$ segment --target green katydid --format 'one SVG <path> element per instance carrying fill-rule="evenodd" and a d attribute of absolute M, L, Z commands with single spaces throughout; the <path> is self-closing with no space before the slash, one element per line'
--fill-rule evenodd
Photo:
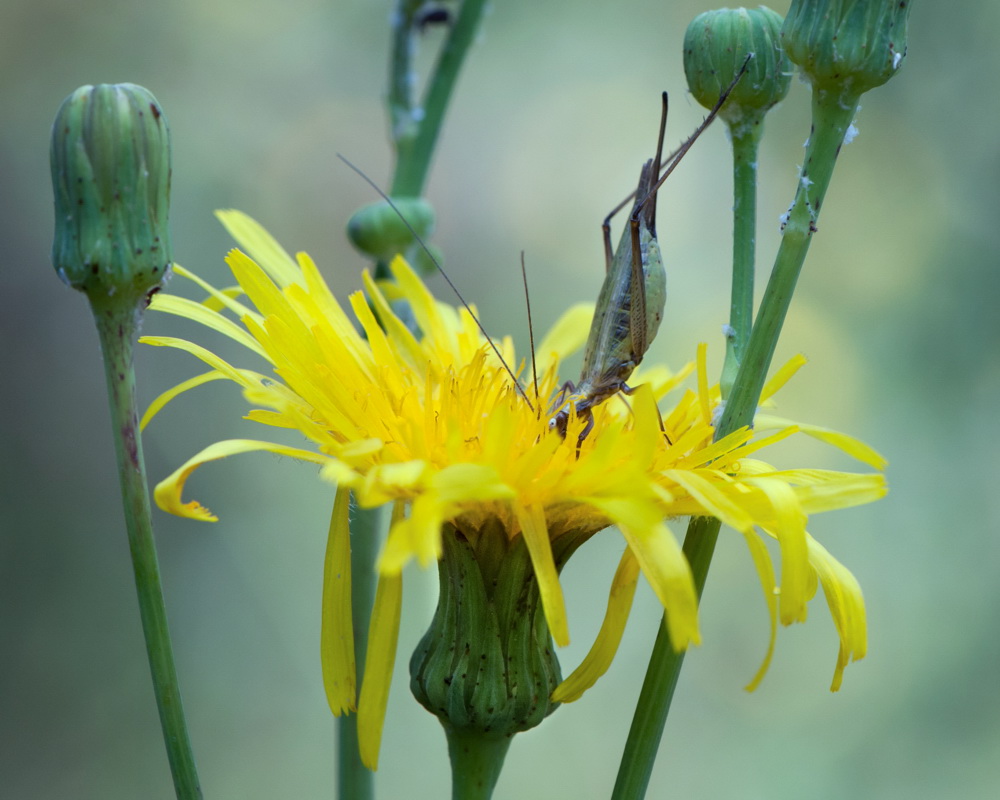
<path fill-rule="evenodd" d="M 627 395 L 634 391 L 626 382 L 641 361 L 657 332 L 664 313 L 666 294 L 666 274 L 655 230 L 656 197 L 659 189 L 690 147 L 714 119 L 734 85 L 734 81 L 695 132 L 667 159 L 668 165 L 663 175 L 659 176 L 668 106 L 667 92 L 662 93 L 662 111 L 655 156 L 643 165 L 636 191 L 609 213 L 602 224 L 606 263 L 606 276 L 599 295 L 585 351 L 580 380 L 576 385 L 567 381 L 556 405 L 558 409 L 549 420 L 549 428 L 565 436 L 570 415 L 574 413 L 586 421 L 577 441 L 577 451 L 594 426 L 593 407 L 620 392 Z M 634 197 L 632 209 L 616 250 L 611 250 L 610 219 Z M 563 402 L 568 393 L 571 399 Z"/>
<path fill-rule="evenodd" d="M 655 230 L 656 195 L 659 189 L 687 151 L 713 120 L 746 67 L 746 61 L 738 76 L 721 95 L 719 101 L 689 138 L 667 158 L 667 169 L 659 176 L 668 106 L 667 93 L 662 94 L 663 105 L 655 157 L 643 164 L 637 190 L 609 213 L 602 224 L 606 262 L 606 275 L 599 297 L 589 336 L 579 383 L 566 382 L 557 405 L 558 409 L 549 421 L 549 428 L 565 436 L 570 415 L 574 412 L 587 420 L 577 442 L 577 451 L 594 426 L 593 407 L 619 392 L 630 395 L 633 390 L 626 382 L 640 362 L 658 330 L 665 306 L 666 276 Z M 397 214 L 466 308 L 471 309 L 422 239 L 393 201 L 360 169 L 338 153 L 338 158 L 363 178 Z M 610 237 L 610 219 L 634 198 L 633 208 L 617 249 L 612 253 Z M 529 407 L 533 407 L 525 391 L 476 316 L 472 317 L 511 377 L 519 393 Z M 568 392 L 572 399 L 562 403 Z"/>

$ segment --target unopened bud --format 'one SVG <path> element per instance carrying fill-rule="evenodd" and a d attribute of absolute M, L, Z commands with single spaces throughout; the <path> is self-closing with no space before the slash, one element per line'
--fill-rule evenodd
<path fill-rule="evenodd" d="M 168 272 L 172 256 L 168 222 L 171 169 L 169 133 L 165 117 L 155 97 L 143 87 L 126 83 L 80 87 L 63 102 L 53 124 L 50 153 L 55 206 L 55 233 L 52 252 L 53 264 L 65 283 L 92 296 L 142 297 L 161 284 Z"/>
<path fill-rule="evenodd" d="M 888 81 L 898 70 L 906 53 L 908 16 L 910 3 L 906 0 L 793 0 L 781 32 L 783 46 L 789 57 L 817 88 L 842 88 L 857 96 Z"/>
<path fill-rule="evenodd" d="M 781 15 L 762 6 L 756 9 L 721 9 L 702 13 L 693 20 L 686 31 L 684 43 L 684 66 L 690 92 L 705 108 L 712 108 L 746 63 L 746 71 L 734 88 L 719 113 L 720 117 L 732 126 L 750 118 L 755 121 L 787 95 L 791 76 L 791 65 L 781 48 L 779 37 L 782 21 Z M 753 57 L 747 62 L 748 53 Z"/>
<path fill-rule="evenodd" d="M 414 231 L 423 241 L 433 232 L 435 221 L 433 209 L 427 201 L 418 197 L 393 198 L 394 208 L 385 201 L 376 202 L 360 209 L 354 213 L 348 223 L 347 232 L 351 241 L 360 252 L 378 261 L 388 261 L 398 254 L 407 254 L 414 242 Z"/>

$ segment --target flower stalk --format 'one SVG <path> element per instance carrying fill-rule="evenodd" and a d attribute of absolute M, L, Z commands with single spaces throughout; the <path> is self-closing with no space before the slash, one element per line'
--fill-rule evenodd
<path fill-rule="evenodd" d="M 395 148 L 396 160 L 390 192 L 400 202 L 418 212 L 418 234 L 427 237 L 433 228 L 433 209 L 421 198 L 436 144 L 461 66 L 475 37 L 486 2 L 482 0 L 464 0 L 437 61 L 422 105 L 415 105 L 413 99 L 413 57 L 420 26 L 418 17 L 423 0 L 398 0 L 392 19 L 393 34 L 389 75 L 388 107 L 391 139 Z M 351 568 L 354 579 L 353 623 L 358 674 L 364 675 L 363 657 L 375 594 L 375 564 L 382 536 L 381 509 L 358 507 L 355 513 L 352 527 L 359 535 L 352 537 Z M 346 714 L 337 718 L 339 747 L 340 797 L 363 800 L 373 796 L 373 774 L 362 762 L 358 745 L 358 715 Z M 369 253 L 375 260 L 375 276 L 380 279 L 389 278 L 388 259 L 393 254 L 369 247 Z M 425 262 L 425 254 L 419 246 L 411 246 L 408 253 L 416 261 Z M 367 232 L 370 227 L 357 214 L 351 220 Z M 383 207 L 366 212 L 371 216 L 391 210 Z M 376 238 L 382 245 L 386 237 L 380 229 Z M 388 227 L 398 225 L 394 210 Z M 348 230 L 353 241 L 359 232 Z M 375 221 L 381 224 L 385 217 L 377 217 Z M 435 250 L 434 257 L 440 259 L 440 253 Z"/>
<path fill-rule="evenodd" d="M 92 301 L 103 356 L 124 512 L 142 625 L 158 711 L 177 798 L 181 800 L 195 800 L 202 797 L 194 756 L 187 727 L 173 655 L 152 527 L 150 503 L 139 427 L 133 357 L 140 321 L 135 309 L 117 304 L 109 302 Z"/>
<path fill-rule="evenodd" d="M 166 120 L 154 96 L 142 87 L 131 84 L 101 85 L 80 87 L 62 103 L 53 125 L 50 154 L 55 205 L 55 232 L 52 254 L 53 265 L 64 282 L 87 295 L 93 312 L 102 350 L 126 525 L 143 630 L 161 725 L 177 797 L 189 800 L 202 797 L 177 680 L 153 534 L 135 391 L 134 350 L 143 311 L 168 274 L 172 257 L 168 225 L 170 178 L 170 141 Z"/>
<path fill-rule="evenodd" d="M 803 71 L 812 84 L 812 128 L 794 199 L 782 226 L 783 236 L 757 317 L 753 322 L 744 354 L 739 352 L 735 320 L 742 322 L 747 300 L 747 249 L 751 260 L 755 223 L 739 217 L 740 206 L 755 179 L 740 162 L 753 147 L 755 164 L 757 143 L 744 142 L 731 124 L 734 154 L 734 247 L 732 329 L 722 383 L 732 380 L 731 390 L 715 434 L 717 440 L 744 426 L 752 425 L 777 342 L 813 235 L 818 229 L 818 218 L 842 144 L 858 110 L 862 93 L 887 81 L 896 72 L 905 54 L 908 4 L 878 0 L 795 0 L 780 34 L 789 56 Z M 672 648 L 665 622 L 661 620 L 611 800 L 640 800 L 645 794 L 685 654 Z M 691 517 L 682 550 L 690 563 L 699 604 L 721 526 L 720 519 Z M 748 291 L 752 298 L 752 271 Z"/>
<path fill-rule="evenodd" d="M 416 17 L 423 0 L 399 0 L 393 19 L 393 37 L 390 73 L 389 105 L 392 139 L 396 149 L 397 161 L 389 195 L 401 197 L 417 197 L 422 194 L 433 154 L 448 106 L 464 59 L 475 38 L 487 0 L 464 0 L 446 41 L 442 48 L 422 104 L 414 105 L 412 95 L 412 58 L 417 32 Z"/>

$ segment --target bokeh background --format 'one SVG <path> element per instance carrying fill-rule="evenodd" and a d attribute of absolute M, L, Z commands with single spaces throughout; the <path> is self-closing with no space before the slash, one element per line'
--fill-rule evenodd
<path fill-rule="evenodd" d="M 913 10 L 908 57 L 901 75 L 864 98 L 859 137 L 842 155 L 777 357 L 805 352 L 811 363 L 780 397 L 783 414 L 855 433 L 889 457 L 890 496 L 879 504 L 817 518 L 811 531 L 858 576 L 867 596 L 871 655 L 849 668 L 839 694 L 827 691 L 838 644 L 821 595 L 813 603 L 808 624 L 781 630 L 772 670 L 756 694 L 743 692 L 766 647 L 766 614 L 741 537 L 723 535 L 703 606 L 704 645 L 688 656 L 649 792 L 650 798 L 974 798 L 991 796 L 1000 775 L 999 495 L 994 487 L 1000 371 L 997 255 L 1000 251 L 996 91 L 1000 5 L 922 3 Z M 172 794 L 145 662 L 121 515 L 97 341 L 85 299 L 59 283 L 49 263 L 52 217 L 47 148 L 50 122 L 62 98 L 82 83 L 134 81 L 152 89 L 170 117 L 175 147 L 173 222 L 176 260 L 218 284 L 227 284 L 223 256 L 231 244 L 211 211 L 236 206 L 259 218 L 289 249 L 310 251 L 339 295 L 358 287 L 363 262 L 344 241 L 343 223 L 372 192 L 333 157 L 342 152 L 385 185 L 391 168 L 384 106 L 389 0 L 167 0 L 163 2 L 6 0 L 0 8 L 0 598 L 0 795 L 12 798 L 169 798 Z M 448 266 L 491 329 L 527 342 L 517 255 L 526 250 L 537 329 L 545 329 L 570 302 L 595 299 L 603 272 L 598 221 L 631 187 L 654 142 L 661 89 L 673 92 L 670 141 L 679 141 L 703 116 L 685 92 L 680 41 L 702 2 L 507 2 L 496 3 L 460 80 L 428 186 Z M 213 526 L 156 515 L 157 536 L 182 686 L 207 798 L 332 797 L 334 736 L 320 681 L 318 638 L 322 554 L 332 493 L 309 467 L 258 454 L 203 469 L 188 489 L 223 518 Z M 660 194 L 660 233 L 670 270 L 667 318 L 648 358 L 681 365 L 707 340 L 717 369 L 726 312 L 730 192 L 727 144 L 721 127 L 710 131 Z M 643 583 L 621 650 L 610 672 L 589 694 L 513 742 L 497 798 L 604 798 L 610 791 L 660 611 Z M 406 661 L 434 609 L 436 574 L 408 569 L 402 639 L 378 778 L 379 797 L 447 797 L 449 782 L 444 736 L 408 693 Z M 147 467 L 157 481 L 210 441 L 257 434 L 234 387 L 216 382 L 173 404 L 146 432 Z M 808 88 L 796 81 L 787 102 L 770 116 L 761 158 L 759 263 L 763 274 L 776 251 L 778 216 L 789 204 L 808 131 Z M 573 642 L 562 655 L 565 672 L 580 660 L 599 625 L 622 538 L 609 530 L 584 547 L 564 572 Z M 183 354 L 147 348 L 137 359 L 144 402 L 201 368 Z M 785 450 L 787 462 L 846 469 L 853 465 L 826 447 L 803 445 Z M 146 332 L 202 336 L 177 321 L 151 317 Z M 441 36 L 429 33 L 420 64 L 428 63 Z"/>

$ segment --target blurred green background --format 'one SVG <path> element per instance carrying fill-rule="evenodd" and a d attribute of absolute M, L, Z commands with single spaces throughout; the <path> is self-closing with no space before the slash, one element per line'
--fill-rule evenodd
<path fill-rule="evenodd" d="M 920 4 L 913 10 L 908 58 L 900 75 L 864 98 L 859 138 L 843 151 L 777 358 L 805 352 L 811 363 L 780 397 L 782 414 L 858 434 L 889 457 L 890 496 L 878 504 L 816 518 L 811 531 L 859 577 L 869 605 L 870 656 L 849 668 L 840 694 L 827 691 L 838 644 L 821 595 L 807 625 L 781 630 L 772 669 L 756 694 L 743 692 L 766 647 L 766 611 L 741 537 L 723 535 L 703 606 L 704 646 L 689 654 L 650 789 L 650 798 L 972 798 L 992 796 L 1000 773 L 999 493 L 990 487 L 997 438 L 998 356 L 998 113 L 995 90 L 1000 4 Z M 151 88 L 167 112 L 175 139 L 173 226 L 176 260 L 217 284 L 229 284 L 222 256 L 232 244 L 210 212 L 236 206 L 259 218 L 289 249 L 310 251 L 339 295 L 358 287 L 363 262 L 344 241 L 343 223 L 372 193 L 333 156 L 342 152 L 385 186 L 391 166 L 383 105 L 391 4 L 358 0 L 223 0 L 168 2 L 5 0 L 0 10 L 0 375 L 0 529 L 0 795 L 12 798 L 166 798 L 172 796 L 143 650 L 119 501 L 96 336 L 85 299 L 59 283 L 48 261 L 53 219 L 48 164 L 49 125 L 62 98 L 82 83 L 133 81 Z M 537 329 L 545 329 L 571 301 L 594 300 L 604 271 L 598 222 L 631 187 L 654 142 L 661 89 L 672 91 L 671 142 L 684 138 L 703 114 L 686 93 L 680 58 L 684 27 L 705 5 L 695 2 L 497 2 L 459 83 L 429 183 L 448 266 L 491 330 L 527 341 L 517 255 L 526 250 Z M 184 696 L 207 798 L 332 797 L 334 728 L 321 688 L 318 639 L 322 555 L 332 494 L 310 467 L 267 456 L 249 456 L 202 469 L 188 491 L 221 515 L 211 526 L 156 514 L 157 537 Z M 667 317 L 649 358 L 680 366 L 706 340 L 717 371 L 727 302 L 730 188 L 727 145 L 722 127 L 709 131 L 661 193 L 659 230 L 670 272 Z M 589 694 L 514 742 L 496 798 L 604 798 L 610 791 L 660 610 L 643 583 L 619 656 L 608 675 Z M 379 797 L 447 797 L 449 783 L 444 736 L 408 693 L 406 661 L 434 609 L 436 574 L 408 570 L 401 646 L 377 781 Z M 156 481 L 213 440 L 264 433 L 240 418 L 246 406 L 235 388 L 216 382 L 172 405 L 146 432 L 147 462 Z M 770 116 L 761 158 L 759 263 L 765 273 L 776 249 L 778 218 L 790 201 L 808 130 L 808 88 L 796 81 L 787 102 Z M 564 572 L 573 643 L 561 656 L 567 673 L 579 661 L 597 631 L 623 540 L 610 530 L 584 547 Z M 137 362 L 144 402 L 201 368 L 181 353 L 144 349 Z M 807 444 L 785 449 L 781 463 L 854 468 L 830 449 Z M 146 332 L 207 336 L 174 320 L 150 318 Z M 440 35 L 430 33 L 421 52 L 428 62 Z"/>

